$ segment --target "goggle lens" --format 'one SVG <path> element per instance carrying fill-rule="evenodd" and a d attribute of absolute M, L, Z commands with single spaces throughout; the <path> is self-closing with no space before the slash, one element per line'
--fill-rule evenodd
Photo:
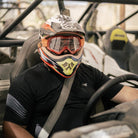
<path fill-rule="evenodd" d="M 61 54 L 63 51 L 68 50 L 71 54 L 75 54 L 76 52 L 80 50 L 83 45 L 84 41 L 83 43 L 84 39 L 77 36 L 55 36 L 53 37 L 47 38 L 47 46 L 46 46 L 48 50 L 57 54 Z"/>

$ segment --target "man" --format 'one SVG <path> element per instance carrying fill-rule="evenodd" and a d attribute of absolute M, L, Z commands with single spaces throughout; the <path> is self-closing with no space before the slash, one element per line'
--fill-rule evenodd
<path fill-rule="evenodd" d="M 16 137 L 23 138 L 27 138 L 38 137 L 39 133 L 56 103 L 60 94 L 65 79 L 72 77 L 75 72 L 75 79 L 71 89 L 70 94 L 62 112 L 51 133 L 50 136 L 55 132 L 62 130 L 68 130 L 82 125 L 83 115 L 84 110 L 87 103 L 92 94 L 110 78 L 106 77 L 103 73 L 92 67 L 81 63 L 81 59 L 83 50 L 84 40 L 84 32 L 78 23 L 72 20 L 70 17 L 61 15 L 55 18 L 51 18 L 44 24 L 42 26 L 40 30 L 40 36 L 41 40 L 38 45 L 39 49 L 40 57 L 44 63 L 39 64 L 27 70 L 16 78 L 14 80 L 12 83 L 7 97 L 5 117 L 4 118 L 4 132 L 5 138 L 12 138 Z M 132 88 L 118 84 L 108 91 L 102 98 L 107 100 L 107 101 L 111 100 L 115 102 L 120 103 L 134 100 L 138 98 L 138 91 Z"/>

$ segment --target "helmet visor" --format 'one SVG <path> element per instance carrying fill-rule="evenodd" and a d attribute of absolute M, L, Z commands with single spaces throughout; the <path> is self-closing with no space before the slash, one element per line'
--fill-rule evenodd
<path fill-rule="evenodd" d="M 84 39 L 77 36 L 52 36 L 54 37 L 47 38 L 47 46 L 46 46 L 48 50 L 57 54 L 60 54 L 66 50 L 70 52 L 72 54 L 74 54 L 81 49 L 81 48 L 84 44 Z"/>

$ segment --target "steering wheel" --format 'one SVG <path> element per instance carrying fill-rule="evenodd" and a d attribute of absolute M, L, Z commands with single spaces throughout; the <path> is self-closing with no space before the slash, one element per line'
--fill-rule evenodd
<path fill-rule="evenodd" d="M 111 87 L 118 83 L 127 81 L 128 80 L 134 80 L 138 81 L 138 75 L 132 74 L 125 74 L 127 75 L 122 75 L 110 80 L 107 82 L 96 91 L 94 95 L 91 96 L 90 100 L 89 100 L 87 105 L 85 109 L 83 120 L 83 125 L 87 125 L 89 123 L 90 117 L 91 116 L 94 114 L 93 109 L 95 109 L 96 104 L 97 102 L 104 93 Z"/>

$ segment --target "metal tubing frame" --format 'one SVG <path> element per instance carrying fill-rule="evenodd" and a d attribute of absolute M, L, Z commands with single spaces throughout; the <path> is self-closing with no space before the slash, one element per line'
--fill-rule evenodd
<path fill-rule="evenodd" d="M 27 9 L 25 8 L 12 7 L 1 7 L 0 5 L 0 9 L 5 9 L 9 10 L 14 9 Z"/>
<path fill-rule="evenodd" d="M 79 24 L 81 21 L 89 11 L 93 5 L 94 4 L 89 4 L 89 6 L 88 6 L 83 14 L 78 21 Z"/>
<path fill-rule="evenodd" d="M 125 4 L 133 4 L 138 5 L 138 0 L 87 0 L 84 1 L 90 2 L 96 2 L 100 3 L 103 2 L 112 3 Z M 85 0 L 77 0 L 78 1 L 83 1 Z M 67 1 L 71 1 L 69 0 L 64 0 Z M 73 1 L 75 0 L 71 0 Z"/>
<path fill-rule="evenodd" d="M 61 13 L 65 10 L 65 6 L 63 0 L 58 0 L 58 5 L 60 13 Z"/>
<path fill-rule="evenodd" d="M 3 47 L 9 47 L 9 44 L 11 48 L 12 47 L 18 46 L 18 47 L 22 45 L 23 45 L 23 44 L 25 40 L 0 40 L 0 45 Z"/>
<path fill-rule="evenodd" d="M 21 15 L 10 25 L 0 34 L 0 39 L 3 39 L 10 31 L 24 19 L 32 10 L 40 4 L 43 0 L 35 0 Z M 8 47 L 9 43 L 11 48 L 12 45 L 19 45 L 17 44 L 22 45 L 24 42 L 24 40 L 0 40 L 0 44 L 5 47 Z M 61 13 L 65 11 L 66 10 L 64 4 L 63 0 L 58 0 L 58 4 L 60 12 Z"/>
<path fill-rule="evenodd" d="M 92 8 L 91 6 L 90 12 L 85 20 L 83 24 L 84 31 L 86 32 L 86 37 L 85 35 L 86 42 L 88 40 L 88 36 L 86 28 L 86 26 L 90 18 L 94 12 L 97 7 L 98 7 L 99 3 L 93 3 Z"/>
<path fill-rule="evenodd" d="M 70 16 L 70 11 L 69 10 L 65 8 L 64 1 L 65 0 L 57 0 L 60 13 L 60 14 Z"/>
<path fill-rule="evenodd" d="M 121 24 L 127 20 L 132 17 L 138 13 L 138 10 L 136 11 L 124 19 L 115 25 L 117 26 Z"/>
<path fill-rule="evenodd" d="M 43 0 L 35 0 L 20 16 L 6 29 L 0 34 L 0 39 L 4 38 L 12 29 L 26 17 L 32 10 L 40 4 Z M 112 2 L 109 0 L 87 0 L 85 1 L 92 2 L 102 2 L 115 3 L 130 4 L 138 4 L 138 0 L 125 0 L 125 3 L 124 0 L 112 0 Z M 65 10 L 65 8 L 64 4 L 63 0 L 58 0 L 58 4 L 59 8 L 62 8 L 58 10 L 60 10 L 60 12 L 61 12 Z M 122 23 L 123 22 L 127 20 L 128 19 L 125 19 L 123 20 L 119 23 L 117 25 Z M 83 14 L 79 21 L 80 23 L 81 19 L 82 17 L 83 19 Z M 90 32 L 88 32 L 88 35 L 92 33 Z M 104 34 L 104 32 L 100 32 L 103 34 Z M 68 1 L 69 0 L 64 0 L 64 1 Z M 77 0 L 80 1 L 84 1 L 82 0 Z M 13 40 L 16 41 L 18 42 L 18 40 Z M 14 43 L 16 42 L 11 42 Z M 128 18 L 130 18 L 129 16 Z M 1 40 L 0 42 L 1 44 Z M 6 43 L 5 45 L 7 45 Z"/>
<path fill-rule="evenodd" d="M 8 27 L 0 34 L 0 39 L 4 38 L 10 31 L 24 19 L 32 10 L 40 4 L 43 0 L 35 0 L 22 14 Z"/>
<path fill-rule="evenodd" d="M 115 25 L 113 26 L 117 26 L 128 20 L 128 19 L 132 17 L 138 13 L 138 10 L 134 12 L 130 15 Z M 85 31 L 86 31 L 88 36 L 95 35 L 96 35 L 96 32 L 88 31 L 87 31 L 85 27 Z M 131 34 L 135 34 L 138 33 L 138 31 L 126 31 L 128 30 L 124 31 Z M 100 34 L 101 35 L 105 34 L 107 32 L 105 31 L 98 31 Z"/>

